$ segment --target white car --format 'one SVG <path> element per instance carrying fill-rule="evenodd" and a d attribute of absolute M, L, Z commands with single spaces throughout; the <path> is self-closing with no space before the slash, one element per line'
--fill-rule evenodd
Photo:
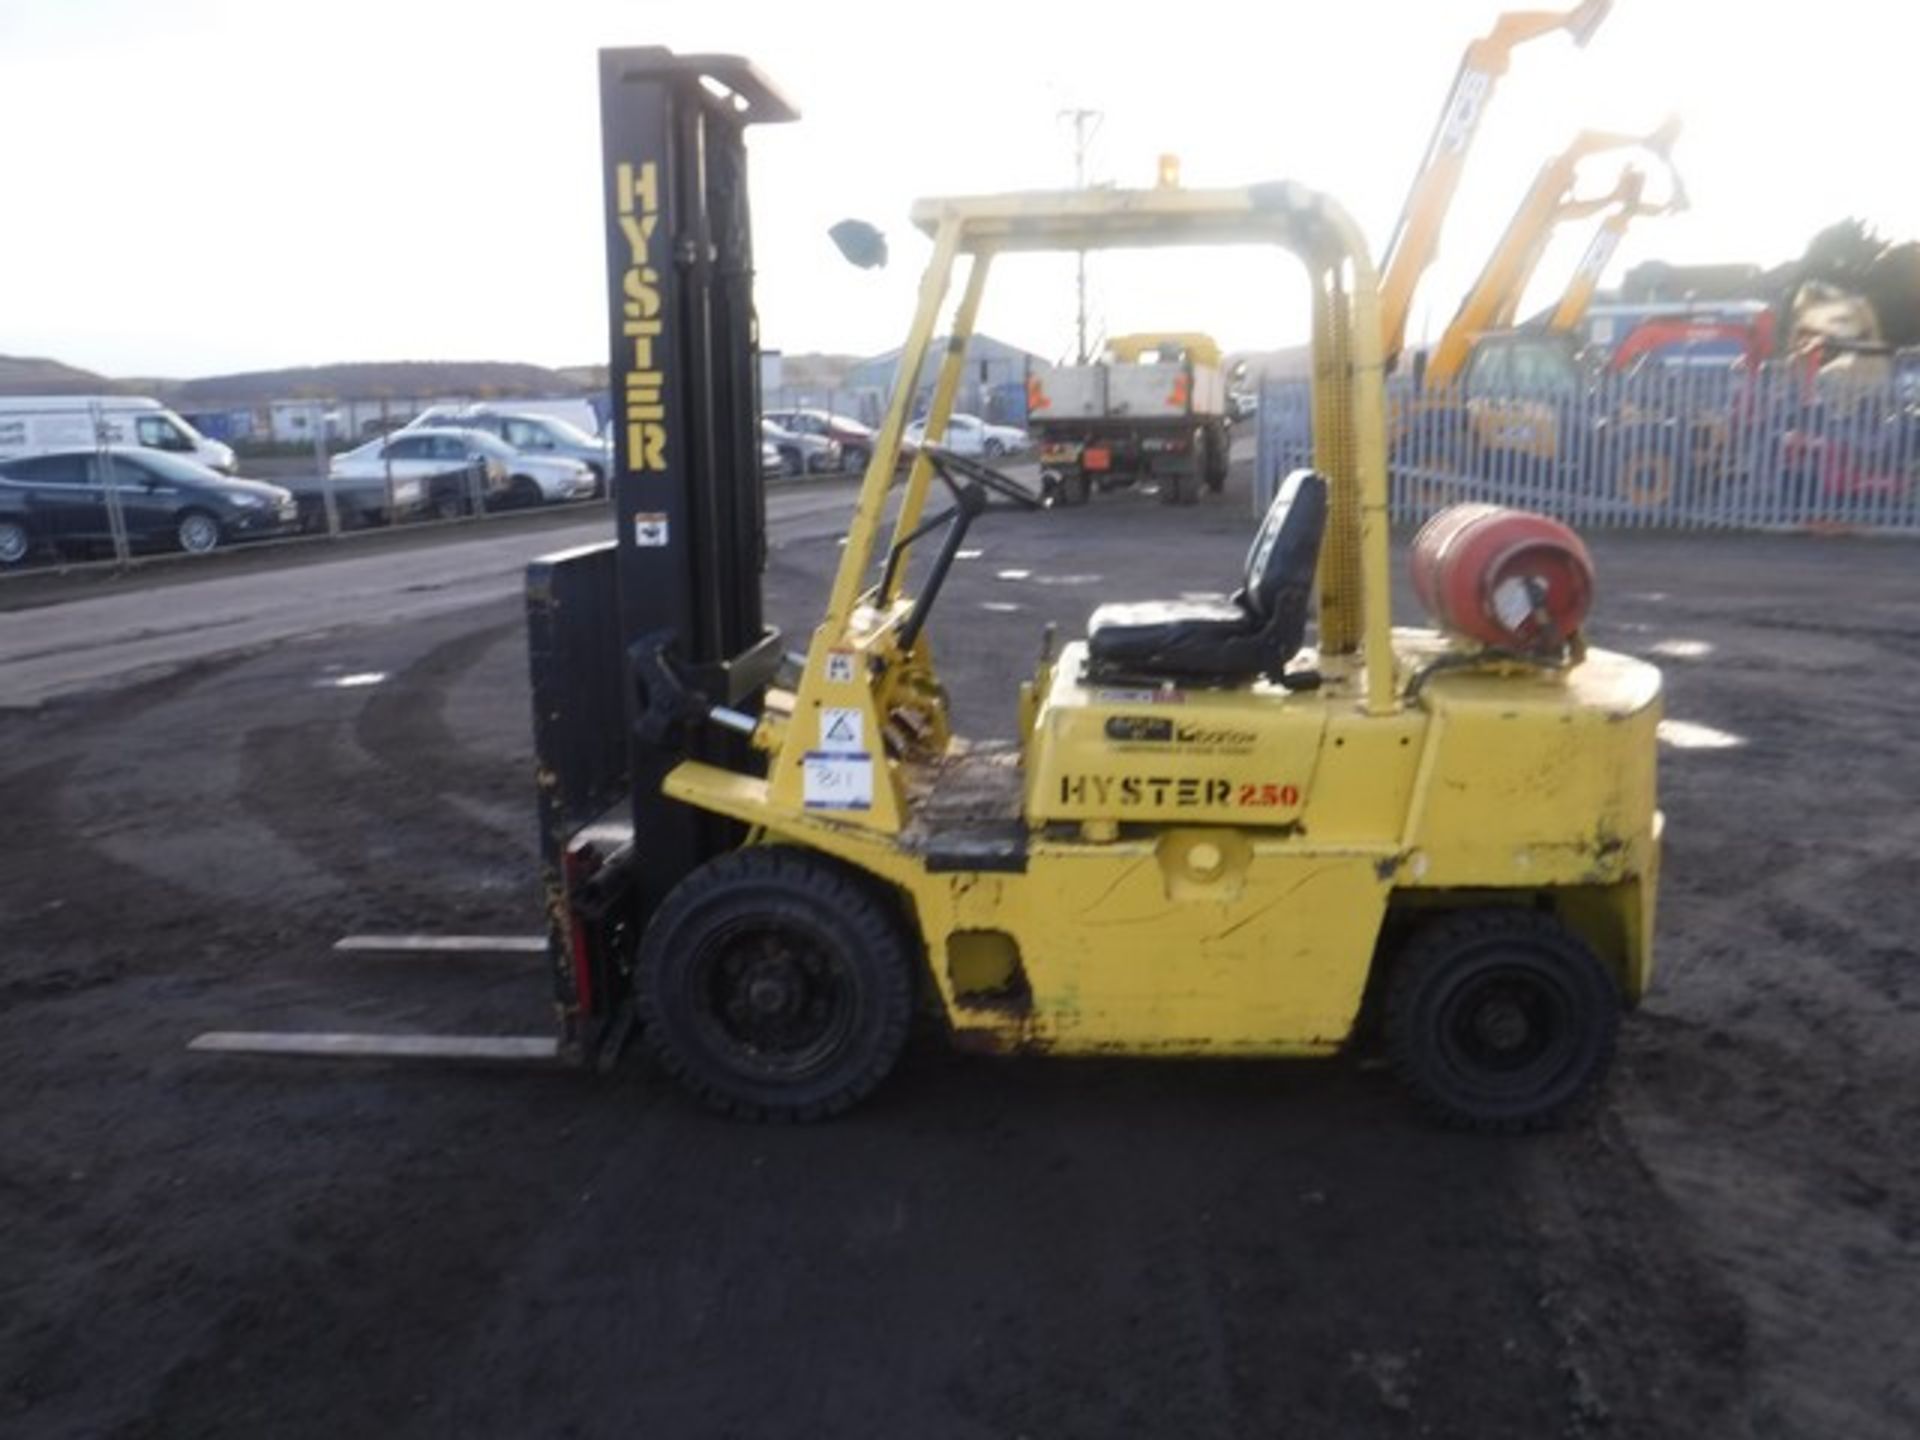
<path fill-rule="evenodd" d="M 476 488 L 484 507 L 519 506 L 590 497 L 596 489 L 593 473 L 585 464 L 571 459 L 526 455 L 486 432 L 448 427 L 419 427 L 376 439 L 331 459 L 328 473 L 337 488 L 346 489 L 365 518 L 390 520 L 424 512 L 444 517 L 471 512 Z"/>
<path fill-rule="evenodd" d="M 403 428 L 407 429 L 434 428 L 474 429 L 493 435 L 521 454 L 541 458 L 566 458 L 580 461 L 593 471 L 602 490 L 615 465 L 611 437 L 591 435 L 558 416 L 489 405 L 433 406 Z"/>
<path fill-rule="evenodd" d="M 929 439 L 926 432 L 926 418 L 916 419 L 905 429 L 904 440 L 907 447 L 914 449 L 929 443 L 958 455 L 972 457 L 986 456 L 986 426 L 976 417 L 954 413 L 943 433 Z"/>
<path fill-rule="evenodd" d="M 957 413 L 951 416 L 943 438 L 936 438 L 932 443 L 961 456 L 995 458 L 1004 455 L 1022 453 L 1032 447 L 1031 436 L 1016 427 L 989 424 L 976 416 Z M 905 433 L 905 443 L 915 449 L 925 442 L 925 417 L 910 423 Z"/>
<path fill-rule="evenodd" d="M 1024 454 L 1033 448 L 1033 440 L 1029 433 L 1020 427 L 989 423 L 985 423 L 984 453 L 989 457 Z"/>

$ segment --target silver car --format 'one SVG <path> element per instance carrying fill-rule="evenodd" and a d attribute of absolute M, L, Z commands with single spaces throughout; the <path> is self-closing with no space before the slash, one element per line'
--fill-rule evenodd
<path fill-rule="evenodd" d="M 432 426 L 476 429 L 495 436 L 520 454 L 539 458 L 576 460 L 585 465 L 595 478 L 595 494 L 605 493 L 606 479 L 613 469 L 612 439 L 591 435 L 565 420 L 550 415 L 489 405 L 434 406 L 407 424 L 407 429 Z"/>

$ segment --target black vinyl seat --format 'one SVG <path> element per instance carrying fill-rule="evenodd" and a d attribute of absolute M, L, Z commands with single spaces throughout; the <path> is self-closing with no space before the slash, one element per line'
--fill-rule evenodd
<path fill-rule="evenodd" d="M 1093 678 L 1187 679 L 1234 683 L 1262 676 L 1277 677 L 1301 647 L 1327 511 L 1327 480 L 1317 471 L 1302 469 L 1289 475 L 1277 492 L 1249 551 L 1242 588 L 1224 603 L 1152 602 L 1107 605 L 1096 610 L 1088 626 L 1090 673 Z"/>

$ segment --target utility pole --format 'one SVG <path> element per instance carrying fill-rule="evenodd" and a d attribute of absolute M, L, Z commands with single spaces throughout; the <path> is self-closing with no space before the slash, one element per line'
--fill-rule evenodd
<path fill-rule="evenodd" d="M 1087 188 L 1087 157 L 1091 143 L 1105 118 L 1102 111 L 1077 107 L 1058 111 L 1058 118 L 1072 122 L 1074 136 L 1074 161 L 1075 189 Z M 1089 362 L 1087 323 L 1086 253 L 1079 250 L 1076 254 L 1076 364 L 1085 365 Z"/>

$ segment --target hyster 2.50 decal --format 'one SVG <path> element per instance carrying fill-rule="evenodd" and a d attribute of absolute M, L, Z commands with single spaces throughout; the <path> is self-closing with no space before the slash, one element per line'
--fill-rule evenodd
<path fill-rule="evenodd" d="M 1062 805 L 1113 808 L 1292 808 L 1298 805 L 1302 794 L 1296 784 L 1277 782 L 1240 782 L 1221 777 L 1130 775 L 1070 775 L 1060 778 L 1060 798 Z"/>
<path fill-rule="evenodd" d="M 626 461 L 629 472 L 658 472 L 666 470 L 668 441 L 663 376 L 656 353 L 656 342 L 663 329 L 659 271 L 650 261 L 650 248 L 659 222 L 658 164 L 649 161 L 636 165 L 621 161 L 616 168 L 616 206 L 620 228 L 628 247 L 628 263 L 622 275 L 622 332 L 630 347 L 621 370 L 619 390 L 626 433 Z"/>

